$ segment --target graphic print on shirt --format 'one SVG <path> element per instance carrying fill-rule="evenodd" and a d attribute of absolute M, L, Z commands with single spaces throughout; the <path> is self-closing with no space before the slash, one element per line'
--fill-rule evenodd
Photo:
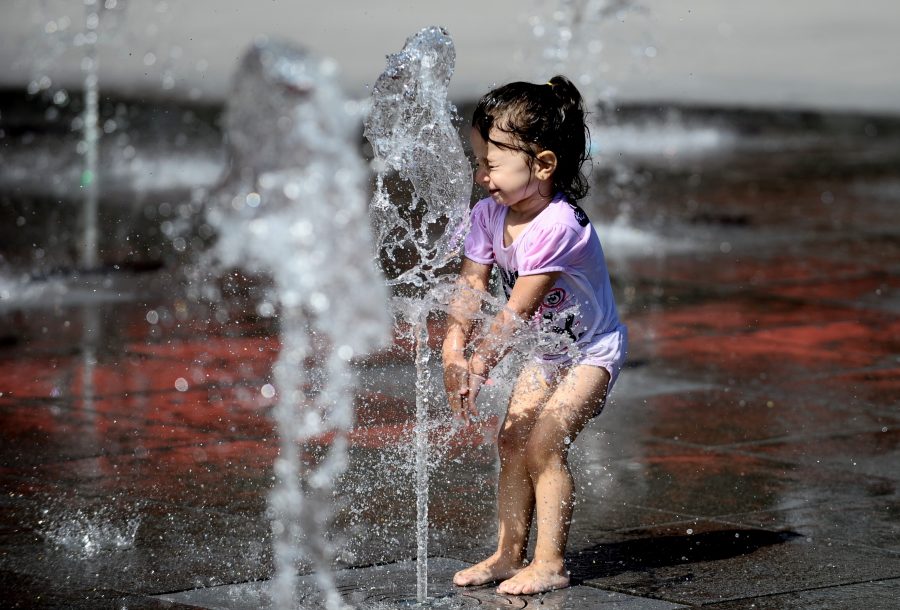
<path fill-rule="evenodd" d="M 508 300 L 515 284 L 518 278 L 518 272 L 514 270 L 507 270 L 501 265 L 497 265 L 497 266 L 501 279 L 502 286 L 506 297 Z"/>
<path fill-rule="evenodd" d="M 537 315 L 541 328 L 547 331 L 567 336 L 574 344 L 586 333 L 580 318 L 577 305 L 568 296 L 564 288 L 560 287 L 554 287 L 545 296 L 538 310 Z"/>
<path fill-rule="evenodd" d="M 585 227 L 589 222 L 588 216 L 581 207 L 576 204 L 572 202 L 566 201 L 573 211 L 574 217 L 581 227 Z"/>

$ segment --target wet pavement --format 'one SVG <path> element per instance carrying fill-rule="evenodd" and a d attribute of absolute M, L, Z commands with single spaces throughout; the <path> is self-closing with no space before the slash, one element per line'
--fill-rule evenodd
<path fill-rule="evenodd" d="M 579 492 L 568 553 L 574 586 L 566 592 L 519 598 L 496 597 L 490 588 L 461 591 L 448 583 L 453 569 L 483 557 L 493 543 L 495 458 L 493 443 L 502 392 L 488 393 L 487 420 L 472 429 L 453 432 L 440 420 L 434 433 L 440 449 L 431 477 L 431 582 L 436 596 L 459 601 L 458 607 L 637 608 L 896 608 L 900 592 L 900 232 L 897 221 L 900 179 L 859 151 L 848 151 L 843 171 L 821 169 L 814 154 L 792 173 L 771 161 L 771 151 L 707 169 L 672 170 L 667 180 L 658 178 L 635 205 L 632 228 L 603 233 L 623 316 L 631 330 L 630 359 L 608 408 L 579 437 L 571 456 Z M 254 607 L 273 573 L 266 505 L 276 447 L 266 386 L 278 347 L 275 324 L 233 311 L 230 319 L 176 296 L 164 271 L 81 278 L 93 286 L 82 298 L 50 287 L 21 305 L 0 308 L 0 577 L 4 607 L 110 608 Z M 412 358 L 401 340 L 396 348 L 355 364 L 361 381 L 348 470 L 336 489 L 336 566 L 347 597 L 365 605 L 407 599 L 415 574 L 414 497 L 410 442 L 414 406 Z M 328 438 L 320 438 L 306 448 L 311 461 Z M 612 218 L 597 211 L 598 224 L 609 226 Z"/>

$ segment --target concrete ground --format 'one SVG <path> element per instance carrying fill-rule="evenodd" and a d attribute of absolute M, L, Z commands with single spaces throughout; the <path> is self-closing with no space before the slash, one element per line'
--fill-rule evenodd
<path fill-rule="evenodd" d="M 496 409 L 481 427 L 448 436 L 431 476 L 432 586 L 460 604 L 490 607 L 782 609 L 791 608 L 889 609 L 900 599 L 900 249 L 896 211 L 900 198 L 896 175 L 873 170 L 860 149 L 848 172 L 819 171 L 818 157 L 804 157 L 805 173 L 766 172 L 767 152 L 743 165 L 756 168 L 750 179 L 741 168 L 680 176 L 651 188 L 649 198 L 671 198 L 672 217 L 655 225 L 646 212 L 636 220 L 658 230 L 646 249 L 618 256 L 620 231 L 605 241 L 623 317 L 631 329 L 630 361 L 607 409 L 579 438 L 571 455 L 579 492 L 568 555 L 574 587 L 566 592 L 517 599 L 496 597 L 489 588 L 460 592 L 447 583 L 454 567 L 480 559 L 493 545 Z M 95 290 L 55 305 L 52 290 L 23 309 L 3 312 L 0 352 L 0 593 L 5 608 L 178 608 L 240 605 L 238 595 L 214 596 L 223 586 L 244 594 L 272 576 L 271 540 L 265 511 L 276 445 L 265 386 L 279 345 L 272 324 L 238 316 L 220 324 L 197 306 L 160 290 L 160 274 L 92 278 Z M 350 468 L 337 486 L 337 567 L 349 582 L 347 594 L 361 604 L 407 597 L 414 555 L 414 500 L 408 450 L 413 406 L 411 358 L 402 346 L 359 364 L 358 424 L 351 434 Z"/>

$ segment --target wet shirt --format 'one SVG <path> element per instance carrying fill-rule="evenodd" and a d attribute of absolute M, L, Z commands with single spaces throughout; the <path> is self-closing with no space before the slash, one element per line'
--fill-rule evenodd
<path fill-rule="evenodd" d="M 465 256 L 478 263 L 495 265 L 499 272 L 505 294 L 508 299 L 518 276 L 557 272 L 561 274 L 545 296 L 534 317 L 533 323 L 563 339 L 544 346 L 542 358 L 548 361 L 568 360 L 573 343 L 577 351 L 585 353 L 604 335 L 620 328 L 606 263 L 598 236 L 584 211 L 559 193 L 550 204 L 536 216 L 508 247 L 504 245 L 504 223 L 508 208 L 498 205 L 491 197 L 479 201 L 472 210 L 471 228 L 465 242 Z"/>

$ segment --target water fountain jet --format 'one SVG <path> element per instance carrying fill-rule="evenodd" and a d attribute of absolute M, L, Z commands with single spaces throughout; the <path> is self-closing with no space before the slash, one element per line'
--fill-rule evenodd
<path fill-rule="evenodd" d="M 470 167 L 454 124 L 459 121 L 447 98 L 447 90 L 455 62 L 455 49 L 447 32 L 438 27 L 428 27 L 409 37 L 401 51 L 388 57 L 387 66 L 373 87 L 371 110 L 365 124 L 365 136 L 372 145 L 379 169 L 376 192 L 372 207 L 378 248 L 390 261 L 397 262 L 396 252 L 410 246 L 416 254 L 417 262 L 388 281 L 395 286 L 411 284 L 426 294 L 418 305 L 402 307 L 402 313 L 413 328 L 416 369 L 416 413 L 415 442 L 417 517 L 417 602 L 422 603 L 427 598 L 428 526 L 428 412 L 433 396 L 430 368 L 432 353 L 428 343 L 427 319 L 431 311 L 438 271 L 456 256 L 467 227 L 472 184 Z M 385 170 L 393 171 L 413 186 L 410 208 L 417 211 L 410 217 L 401 213 L 397 203 L 391 200 L 384 186 Z"/>
<path fill-rule="evenodd" d="M 385 286 L 373 264 L 366 245 L 371 243 L 364 194 L 365 166 L 357 151 L 355 127 L 361 117 L 357 105 L 345 99 L 336 84 L 336 65 L 285 43 L 260 41 L 247 52 L 238 68 L 225 119 L 231 168 L 207 211 L 207 220 L 219 234 L 214 253 L 216 269 L 242 268 L 245 272 L 270 276 L 274 284 L 265 301 L 277 305 L 282 345 L 273 373 L 278 398 L 274 413 L 279 437 L 279 454 L 275 464 L 276 485 L 270 496 L 276 568 L 271 597 L 277 609 L 296 607 L 297 561 L 304 554 L 315 566 L 318 585 L 328 610 L 345 607 L 331 575 L 332 552 L 325 535 L 331 502 L 331 484 L 346 466 L 347 434 L 353 422 L 349 359 L 386 343 L 388 327 Z M 319 466 L 303 468 L 297 444 L 326 432 L 335 432 L 335 439 Z M 314 375 L 307 368 L 311 357 L 324 364 L 324 374 Z M 347 294 L 366 296 L 348 300 Z"/>

